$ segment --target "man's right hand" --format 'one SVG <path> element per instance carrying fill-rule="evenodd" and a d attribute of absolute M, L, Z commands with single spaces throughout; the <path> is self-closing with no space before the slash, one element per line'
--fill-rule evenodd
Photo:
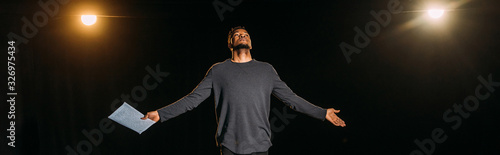
<path fill-rule="evenodd" d="M 140 118 L 144 120 L 149 118 L 150 119 L 154 121 L 155 122 L 159 121 L 160 119 L 159 115 L 157 111 L 150 111 L 152 112 L 148 112 L 143 118 Z"/>

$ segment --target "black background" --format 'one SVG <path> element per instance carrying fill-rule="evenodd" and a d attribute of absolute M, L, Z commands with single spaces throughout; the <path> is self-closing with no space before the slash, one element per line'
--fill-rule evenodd
<path fill-rule="evenodd" d="M 381 27 L 380 32 L 359 54 L 353 54 L 351 63 L 347 62 L 339 46 L 342 41 L 354 46 L 355 26 L 364 29 L 366 23 L 375 20 L 370 11 L 387 10 L 388 0 L 358 1 L 246 0 L 223 14 L 224 20 L 220 19 L 211 1 L 166 0 L 162 1 L 148 0 L 93 1 L 75 0 L 59 7 L 59 12 L 42 27 L 38 27 L 38 33 L 26 43 L 18 44 L 16 56 L 16 148 L 7 146 L 8 103 L 1 103 L 1 154 L 67 154 L 66 147 L 76 148 L 79 143 L 89 140 L 81 131 L 99 129 L 99 122 L 112 113 L 110 105 L 123 94 L 130 94 L 134 87 L 142 85 L 143 79 L 148 73 L 145 68 L 159 65 L 161 71 L 170 73 L 156 89 L 147 92 L 146 99 L 138 103 L 137 109 L 144 113 L 167 105 L 186 95 L 198 84 L 212 64 L 225 60 L 231 56 L 227 46 L 227 33 L 230 27 L 241 25 L 246 27 L 251 36 L 253 45 L 252 55 L 254 59 L 271 63 L 286 83 L 300 96 L 321 107 L 341 109 L 339 116 L 347 122 L 347 128 L 336 127 L 328 122 L 322 122 L 288 109 L 288 113 L 296 115 L 282 131 L 273 133 L 273 145 L 268 152 L 272 154 L 408 154 L 419 148 L 413 141 L 430 138 L 433 129 L 442 128 L 447 137 L 444 143 L 436 144 L 434 154 L 500 154 L 499 97 L 500 87 L 487 99 L 480 102 L 478 109 L 470 112 L 470 117 L 462 119 L 462 123 L 456 131 L 451 128 L 455 123 L 443 122 L 443 114 L 455 104 L 461 104 L 467 96 L 474 95 L 480 76 L 487 78 L 491 74 L 494 81 L 500 81 L 499 60 L 500 36 L 497 7 L 499 3 L 494 0 L 459 0 L 437 1 L 448 5 L 455 4 L 440 22 L 420 19 L 427 4 L 435 1 L 400 0 L 404 12 L 391 15 L 391 21 L 387 27 Z M 216 128 L 213 96 L 194 110 L 164 123 L 157 123 L 140 135 L 116 123 L 112 132 L 103 134 L 101 143 L 83 149 L 95 154 L 218 154 L 214 136 Z M 33 14 L 42 10 L 36 1 L 11 1 L 2 3 L 1 17 L 2 47 L 7 52 L 7 35 L 11 32 L 22 36 L 23 16 L 32 21 Z M 82 26 L 78 15 L 86 10 L 94 10 L 96 14 L 116 17 L 100 17 L 94 26 Z M 273 97 L 272 108 L 282 111 L 283 104 Z M 9 55 L 3 54 L 2 62 Z"/>

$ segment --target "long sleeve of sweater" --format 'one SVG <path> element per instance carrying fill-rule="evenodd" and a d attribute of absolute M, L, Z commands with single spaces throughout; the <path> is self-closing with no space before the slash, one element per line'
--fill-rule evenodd
<path fill-rule="evenodd" d="M 167 121 L 168 120 L 177 116 L 193 109 L 206 99 L 211 95 L 212 87 L 212 70 L 210 69 L 204 78 L 191 93 L 171 104 L 161 108 L 157 110 L 159 114 L 161 122 Z"/>
<path fill-rule="evenodd" d="M 281 80 L 275 70 L 275 75 L 273 82 L 273 87 L 272 94 L 292 109 L 305 114 L 312 117 L 323 121 L 325 119 L 326 115 L 326 110 L 322 108 L 312 104 L 311 103 L 295 94 L 286 84 L 286 83 Z"/>

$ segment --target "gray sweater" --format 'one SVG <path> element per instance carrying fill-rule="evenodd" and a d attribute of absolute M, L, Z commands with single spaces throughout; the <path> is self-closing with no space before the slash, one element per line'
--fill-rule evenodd
<path fill-rule="evenodd" d="M 208 71 L 205 77 L 191 93 L 175 102 L 158 110 L 162 122 L 166 121 L 179 115 L 196 107 L 213 93 L 215 100 L 216 112 L 218 120 L 218 126 L 216 135 L 218 144 L 223 146 L 235 153 L 240 154 L 249 154 L 255 152 L 263 152 L 268 150 L 271 145 L 271 128 L 269 120 L 271 93 L 292 109 L 310 116 L 317 119 L 324 120 L 326 115 L 326 110 L 312 104 L 295 94 L 279 77 L 277 73 L 271 65 L 267 63 L 254 60 L 244 63 L 236 63 L 228 59 L 224 61 L 214 64 Z"/>

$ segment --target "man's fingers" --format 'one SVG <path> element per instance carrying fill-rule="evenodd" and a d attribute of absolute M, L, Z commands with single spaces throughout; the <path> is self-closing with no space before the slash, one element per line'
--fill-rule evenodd
<path fill-rule="evenodd" d="M 343 127 L 347 126 L 345 124 L 345 122 L 341 121 L 343 122 L 335 122 L 334 125 Z"/>
<path fill-rule="evenodd" d="M 335 110 L 334 108 L 334 113 L 339 113 L 341 111 L 339 110 Z"/>
<path fill-rule="evenodd" d="M 344 121 L 342 120 L 341 119 L 340 125 L 341 127 L 345 127 L 346 126 Z"/>
<path fill-rule="evenodd" d="M 339 126 L 344 127 L 346 126 L 344 121 L 341 119 L 340 118 L 338 122 Z"/>
<path fill-rule="evenodd" d="M 149 116 L 149 112 L 142 118 L 140 118 L 144 120 L 148 118 Z"/>
<path fill-rule="evenodd" d="M 338 117 L 334 117 L 336 118 L 333 118 L 332 123 L 337 126 L 345 127 L 346 126 L 344 121 Z"/>

